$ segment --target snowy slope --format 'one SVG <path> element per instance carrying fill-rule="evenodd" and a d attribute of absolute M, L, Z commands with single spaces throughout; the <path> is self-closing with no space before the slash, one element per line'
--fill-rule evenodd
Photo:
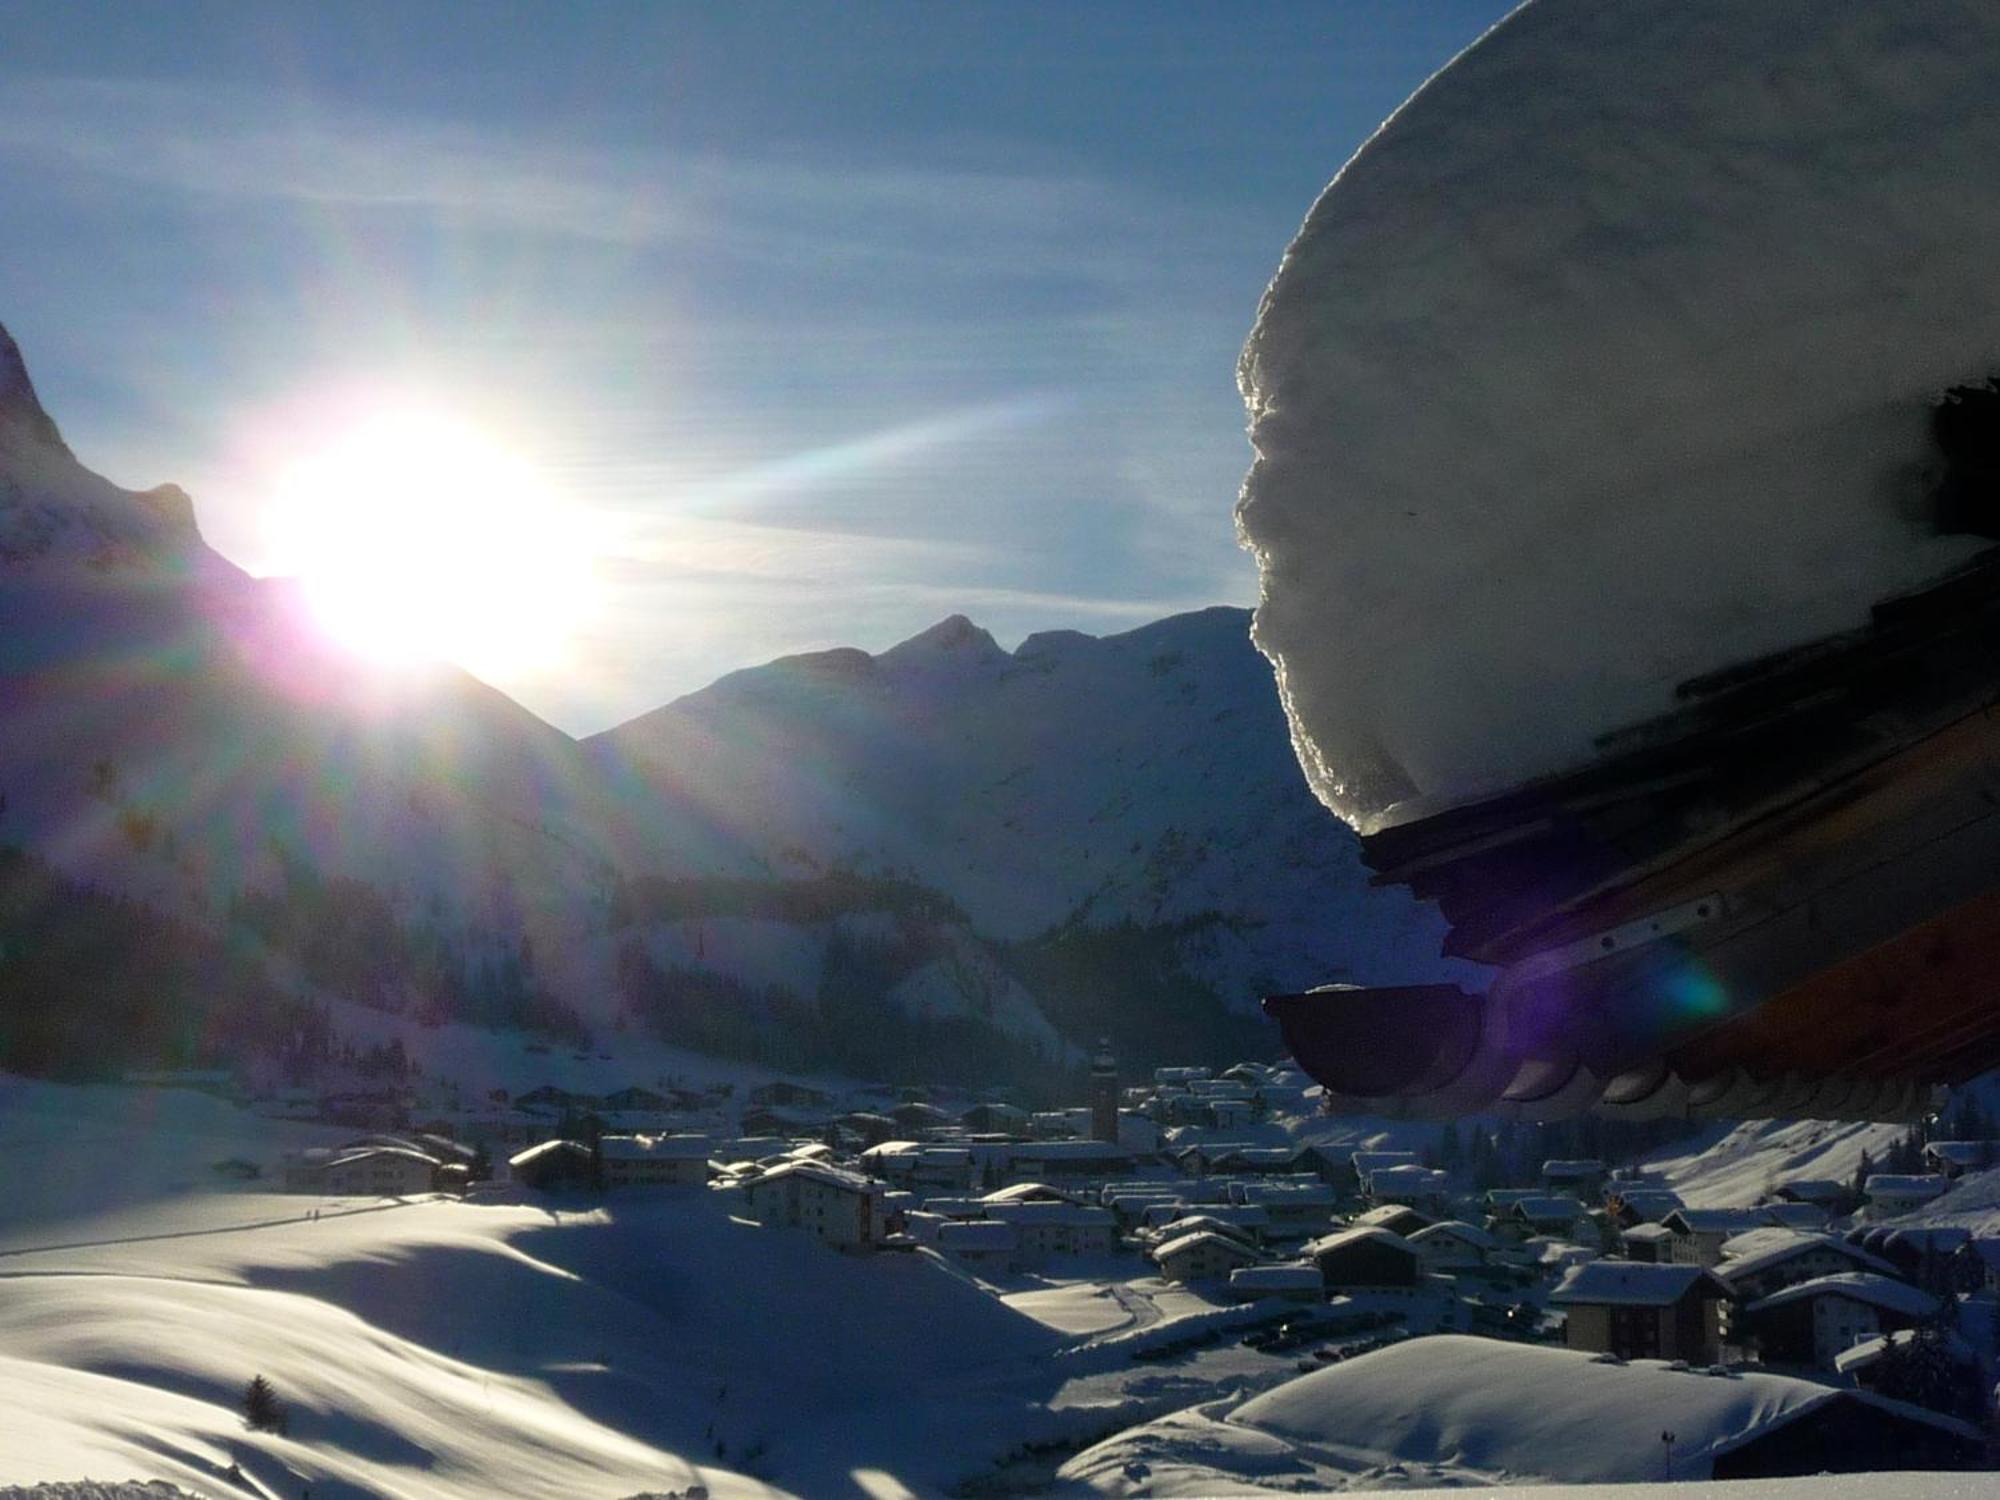
<path fill-rule="evenodd" d="M 727 1194 L 660 1192 L 566 1212 L 561 1200 L 477 1202 L 318 1199 L 245 1190 L 146 1190 L 137 1180 L 100 1194 L 89 1176 L 36 1167 L 31 1175 L 65 1179 L 32 1206 L 0 1204 L 0 1484 L 79 1478 L 165 1478 L 203 1496 L 233 1493 L 216 1475 L 233 1460 L 276 1494 L 452 1496 L 620 1496 L 707 1484 L 716 1496 L 760 1492 L 738 1470 L 802 1495 L 845 1492 L 852 1469 L 878 1469 L 919 1493 L 935 1493 L 1013 1446 L 1060 1375 L 1049 1360 L 1064 1341 L 925 1255 L 845 1257 L 797 1235 L 730 1219 Z M 197 1163 L 222 1150 L 272 1165 L 281 1142 L 267 1122 L 206 1101 L 178 1104 L 146 1130 L 128 1112 L 136 1091 L 67 1089 L 15 1081 L 0 1143 L 17 1165 L 51 1132 L 153 1145 L 156 1160 Z M 235 1405 L 244 1382 L 261 1371 L 294 1412 L 289 1439 L 245 1433 Z M 25 1114 L 41 1120 L 38 1133 L 12 1125 Z"/>
<path fill-rule="evenodd" d="M 2000 298 L 1985 252 L 2000 221 L 1988 167 L 2000 147 L 2000 13 L 1974 0 L 1910 0 L 1890 6 L 1805 0 L 1532 1 L 1426 84 L 1350 161 L 1318 200 L 1269 288 L 1240 366 L 1257 455 L 1237 515 L 1264 576 L 1257 639 L 1276 661 L 1304 764 L 1328 804 L 1364 828 L 1587 761 L 1597 736 L 1670 709 L 1676 683 L 1864 621 L 1870 603 L 1938 576 L 1989 545 L 1985 538 L 1945 534 L 1928 413 L 1943 394 L 1996 373 Z"/>
<path fill-rule="evenodd" d="M 971 622 L 957 616 L 875 658 L 851 649 L 788 659 L 735 675 L 588 742 L 620 783 L 634 778 L 736 832 L 778 873 L 808 873 L 839 864 L 902 874 L 953 899 L 985 935 L 1021 940 L 1068 924 L 1084 928 L 1197 926 L 1179 944 L 1188 966 L 1237 1004 L 1251 1004 L 1265 989 L 1344 979 L 1439 974 L 1436 919 L 1399 893 L 1369 891 L 1353 840 L 1314 803 L 1298 773 L 1267 669 L 1249 644 L 1244 611 L 1217 607 L 1102 639 L 1066 631 L 1030 637 L 1010 654 Z M 650 839 L 635 863 L 670 846 Z"/>

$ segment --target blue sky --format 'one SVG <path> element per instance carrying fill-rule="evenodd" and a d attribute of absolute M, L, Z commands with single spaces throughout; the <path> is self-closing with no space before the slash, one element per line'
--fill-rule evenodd
<path fill-rule="evenodd" d="M 1011 640 L 1039 628 L 1121 629 L 1178 609 L 1254 598 L 1254 569 L 1234 545 L 1229 510 L 1248 457 L 1232 365 L 1266 279 L 1316 193 L 1388 111 L 1505 10 L 1504 3 L 1088 4 L 48 5 L 0 3 L 0 318 L 20 339 L 47 403 L 84 459 L 122 483 L 186 485 L 210 542 L 257 572 L 268 567 L 257 520 L 286 424 L 325 391 L 423 391 L 508 434 L 570 503 L 602 521 L 604 600 L 571 668 L 498 683 L 569 730 L 590 732 L 773 654 L 843 643 L 879 649 L 957 611 Z"/>

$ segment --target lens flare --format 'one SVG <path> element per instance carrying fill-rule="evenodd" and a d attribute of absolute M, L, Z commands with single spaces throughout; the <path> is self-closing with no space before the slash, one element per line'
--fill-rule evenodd
<path fill-rule="evenodd" d="M 486 677 L 514 675 L 555 662 L 589 612 L 594 599 L 592 546 L 582 519 L 547 489 L 531 464 L 486 431 L 438 410 L 407 406 L 360 419 L 282 471 L 266 525 L 278 570 L 298 577 L 315 619 L 330 636 L 359 653 L 390 666 L 446 659 Z"/>

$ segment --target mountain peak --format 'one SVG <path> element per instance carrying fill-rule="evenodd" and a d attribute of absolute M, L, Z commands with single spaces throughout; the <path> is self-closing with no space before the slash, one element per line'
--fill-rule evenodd
<path fill-rule="evenodd" d="M 881 661 L 898 664 L 945 659 L 974 662 L 990 659 L 1005 660 L 1007 656 L 990 633 L 961 614 L 954 614 L 883 653 Z"/>
<path fill-rule="evenodd" d="M 10 429 L 23 431 L 38 443 L 68 453 L 56 425 L 41 406 L 18 345 L 4 326 L 0 324 L 0 432 Z"/>

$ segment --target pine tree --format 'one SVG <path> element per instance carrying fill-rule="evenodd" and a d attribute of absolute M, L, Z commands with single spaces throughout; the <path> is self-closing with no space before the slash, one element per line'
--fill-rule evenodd
<path fill-rule="evenodd" d="M 1874 1168 L 1868 1152 L 1864 1149 L 1861 1153 L 1851 1186 L 1853 1194 L 1857 1200 L 1865 1196 L 1867 1179 L 1874 1174 Z"/>
<path fill-rule="evenodd" d="M 265 1431 L 285 1434 L 288 1425 L 287 1413 L 270 1384 L 260 1373 L 253 1377 L 244 1390 L 242 1404 L 246 1424 L 252 1431 Z"/>

